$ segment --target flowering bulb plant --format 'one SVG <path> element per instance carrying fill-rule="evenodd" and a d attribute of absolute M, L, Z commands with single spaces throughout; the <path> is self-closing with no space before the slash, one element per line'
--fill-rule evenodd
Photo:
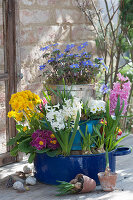
<path fill-rule="evenodd" d="M 95 126 L 93 126 L 94 131 L 92 135 L 90 135 L 89 139 L 88 137 L 90 144 L 93 144 L 89 150 L 90 153 L 102 153 L 106 151 L 111 151 L 115 149 L 121 140 L 125 138 L 129 134 L 122 136 L 122 131 L 120 127 L 120 120 L 123 116 L 126 111 L 127 106 L 127 102 L 129 94 L 131 88 L 129 79 L 124 77 L 119 73 L 117 76 L 118 77 L 118 81 L 114 84 L 113 88 L 110 92 L 110 94 L 108 100 L 106 101 L 106 105 L 105 110 L 106 110 L 104 118 Z M 85 143 L 84 141 L 84 145 L 85 147 Z"/>
<path fill-rule="evenodd" d="M 12 95 L 10 102 L 12 109 L 8 114 L 8 117 L 13 117 L 17 123 L 16 127 L 18 132 L 17 135 L 9 140 L 8 145 L 14 145 L 11 151 L 11 156 L 16 156 L 19 151 L 30 155 L 28 161 L 31 162 L 34 160 L 36 153 L 46 153 L 51 156 L 56 156 L 54 155 L 61 154 L 66 156 L 70 154 L 72 145 L 77 131 L 81 114 L 82 102 L 77 98 L 65 99 L 65 97 L 63 102 L 56 105 L 52 105 L 49 96 L 41 100 L 38 95 L 35 94 L 30 91 L 23 91 Z"/>
<path fill-rule="evenodd" d="M 30 154 L 29 158 L 29 162 L 32 162 L 34 160 L 36 153 L 46 153 L 50 156 L 54 156 L 60 154 L 66 156 L 70 155 L 72 147 L 78 129 L 83 139 L 83 143 L 81 139 L 81 141 L 83 154 L 99 153 L 115 149 L 120 141 L 127 136 L 121 136 L 122 132 L 119 124 L 121 117 L 124 113 L 126 111 L 128 94 L 126 94 L 125 89 L 129 95 L 130 86 L 130 81 L 118 74 L 118 82 L 114 84 L 113 90 L 111 90 L 110 95 L 106 103 L 101 100 L 93 100 L 86 105 L 85 109 L 83 108 L 84 106 L 81 100 L 76 97 L 72 96 L 64 90 L 61 94 L 60 90 L 59 93 L 54 91 L 57 96 L 61 98 L 58 104 L 52 104 L 50 96 L 44 93 L 44 99 L 40 99 L 40 97 L 30 91 L 24 91 L 13 94 L 9 103 L 10 103 L 12 110 L 8 113 L 8 117 L 13 117 L 16 122 L 17 135 L 9 140 L 8 145 L 14 145 L 11 151 L 11 156 L 16 156 L 19 151 L 28 154 Z M 93 117 L 100 119 L 103 115 L 103 119 L 99 121 L 97 125 L 93 127 L 93 134 L 89 134 L 87 125 L 85 132 L 82 132 L 79 127 L 81 126 L 80 121 L 86 114 L 86 119 L 84 123 Z M 114 107 L 116 101 L 116 105 L 114 109 Z M 114 102 L 112 105 L 112 101 Z"/>
<path fill-rule="evenodd" d="M 83 103 L 83 108 L 82 115 L 83 119 L 90 120 L 97 119 L 101 119 L 105 116 L 106 108 L 106 102 L 102 100 L 90 100 L 88 104 L 88 102 L 84 104 Z"/>
<path fill-rule="evenodd" d="M 78 46 L 74 44 L 68 44 L 63 51 L 56 47 L 59 44 L 49 45 L 40 49 L 40 50 L 45 52 L 43 54 L 44 59 L 44 63 L 40 66 L 39 67 L 42 72 L 43 70 L 43 74 L 46 78 L 46 82 L 52 84 L 62 84 L 62 79 L 64 79 L 66 84 L 68 85 L 73 84 L 88 84 L 93 82 L 96 81 L 96 75 L 99 73 L 100 69 L 106 71 L 109 69 L 105 65 L 102 58 L 98 58 L 98 57 L 94 59 L 92 58 L 90 53 L 86 49 L 88 45 L 88 42 L 85 42 Z"/>

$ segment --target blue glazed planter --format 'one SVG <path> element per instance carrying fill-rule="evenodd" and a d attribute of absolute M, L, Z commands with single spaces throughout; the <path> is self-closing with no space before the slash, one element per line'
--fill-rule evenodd
<path fill-rule="evenodd" d="M 99 185 L 99 182 L 97 174 L 101 172 L 105 171 L 106 164 L 105 157 L 105 153 L 88 155 L 71 155 L 66 157 L 59 155 L 61 156 L 55 157 L 51 157 L 47 156 L 44 152 L 44 154 L 37 154 L 34 162 L 35 170 L 35 176 L 39 182 L 43 182 L 42 183 L 55 185 L 57 184 L 57 180 L 63 181 L 67 181 L 68 182 L 74 178 L 77 174 L 81 173 L 88 176 L 96 181 L 96 184 Z M 127 148 L 121 147 L 123 148 L 119 148 L 116 150 L 109 152 L 109 160 L 110 168 L 112 172 L 115 172 L 116 160 L 116 156 L 118 156 L 125 155 L 131 153 L 131 149 L 126 147 Z"/>
<path fill-rule="evenodd" d="M 95 125 L 100 121 L 98 120 L 91 120 L 81 125 L 79 125 L 82 132 L 85 133 L 86 127 L 87 124 L 88 130 L 87 132 L 91 134 L 93 133 L 93 125 Z M 74 141 L 72 146 L 72 150 L 81 150 L 82 149 L 81 145 L 82 141 L 82 138 L 79 131 L 77 130 Z M 84 122 L 86 121 L 80 121 L 79 124 L 83 123 Z"/>

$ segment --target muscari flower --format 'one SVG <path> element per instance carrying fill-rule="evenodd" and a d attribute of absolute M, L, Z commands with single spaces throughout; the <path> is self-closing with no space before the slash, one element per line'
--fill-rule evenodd
<path fill-rule="evenodd" d="M 72 68 L 79 68 L 79 65 L 77 64 L 73 64 L 69 66 Z"/>
<path fill-rule="evenodd" d="M 42 70 L 47 66 L 45 65 L 40 65 L 39 68 L 41 70 Z"/>
<path fill-rule="evenodd" d="M 81 49 L 88 45 L 88 42 L 85 42 L 83 43 L 79 46 L 78 47 L 77 46 L 78 50 L 83 50 Z"/>
<path fill-rule="evenodd" d="M 103 84 L 100 89 L 100 91 L 104 94 L 108 92 L 109 90 L 108 86 L 106 85 L 108 84 Z"/>

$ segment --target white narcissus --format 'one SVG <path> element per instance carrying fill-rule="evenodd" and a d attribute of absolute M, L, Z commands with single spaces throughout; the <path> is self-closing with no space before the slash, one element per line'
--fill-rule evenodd
<path fill-rule="evenodd" d="M 90 109 L 90 112 L 94 113 L 93 114 L 97 112 L 101 112 L 100 111 L 106 112 L 106 108 L 105 107 L 106 103 L 104 101 L 100 100 L 92 100 L 88 103 L 90 104 L 88 105 Z"/>

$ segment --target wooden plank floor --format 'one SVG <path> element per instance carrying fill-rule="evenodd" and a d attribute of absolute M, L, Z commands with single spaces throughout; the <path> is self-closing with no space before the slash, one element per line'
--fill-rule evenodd
<path fill-rule="evenodd" d="M 115 191 L 111 192 L 104 192 L 102 191 L 100 186 L 97 186 L 95 191 L 91 193 L 75 195 L 70 195 L 58 197 L 55 196 L 56 192 L 56 187 L 38 183 L 37 184 L 36 186 L 32 186 L 30 187 L 30 191 L 23 193 L 18 193 L 14 190 L 12 189 L 6 189 L 4 183 L 3 185 L 2 180 L 4 180 L 4 177 L 15 172 L 23 169 L 23 166 L 27 164 L 27 160 L 22 161 L 21 163 L 17 163 L 5 166 L 0 168 L 0 181 L 1 179 L 0 188 L 0 200 L 133 200 L 133 155 L 131 152 L 131 154 L 119 157 L 117 157 L 116 170 L 118 174 L 117 184 L 117 188 Z M 133 135 L 131 135 L 123 141 L 123 144 L 127 146 L 132 146 L 133 148 Z"/>

